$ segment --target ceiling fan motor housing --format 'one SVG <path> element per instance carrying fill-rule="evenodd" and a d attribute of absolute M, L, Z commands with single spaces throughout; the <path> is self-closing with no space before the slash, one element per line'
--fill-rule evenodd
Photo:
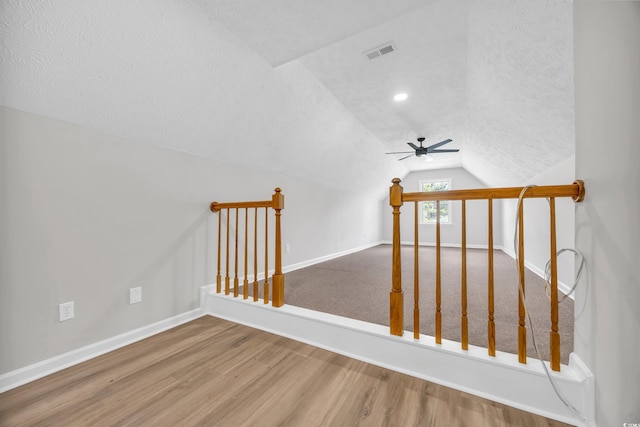
<path fill-rule="evenodd" d="M 450 143 L 453 140 L 447 139 L 424 148 L 423 143 L 426 137 L 418 137 L 417 140 L 420 145 L 419 147 L 414 144 L 410 142 L 406 143 L 414 150 L 414 153 L 410 152 L 397 152 L 385 153 L 388 154 L 410 154 L 407 156 L 403 157 L 397 160 L 403 160 L 411 156 L 411 154 L 415 154 L 416 157 L 424 157 L 431 158 L 430 154 L 435 153 L 451 153 L 460 151 L 457 149 L 438 149 L 443 145 Z"/>

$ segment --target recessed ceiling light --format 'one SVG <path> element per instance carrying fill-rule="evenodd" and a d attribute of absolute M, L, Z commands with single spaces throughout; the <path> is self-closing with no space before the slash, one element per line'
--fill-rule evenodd
<path fill-rule="evenodd" d="M 403 101 L 407 99 L 408 97 L 409 96 L 405 93 L 399 93 L 395 95 L 394 98 L 395 101 Z"/>

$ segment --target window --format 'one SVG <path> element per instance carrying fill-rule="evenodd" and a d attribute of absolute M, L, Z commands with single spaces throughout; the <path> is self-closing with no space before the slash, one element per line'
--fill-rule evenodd
<path fill-rule="evenodd" d="M 435 191 L 446 191 L 451 189 L 451 179 L 439 179 L 437 180 L 428 180 L 420 181 L 420 191 L 424 192 Z M 437 209 L 435 201 L 422 202 L 422 212 L 420 221 L 424 224 L 435 224 L 437 219 Z M 451 224 L 452 222 L 451 201 L 440 201 L 440 224 Z"/>

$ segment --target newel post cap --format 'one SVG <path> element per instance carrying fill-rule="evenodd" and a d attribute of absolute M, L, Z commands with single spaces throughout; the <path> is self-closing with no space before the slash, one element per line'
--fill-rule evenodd
<path fill-rule="evenodd" d="M 402 198 L 403 192 L 403 188 L 400 184 L 401 181 L 400 178 L 395 178 L 391 180 L 393 184 L 390 188 L 390 205 L 394 207 L 400 207 L 403 203 Z"/>
<path fill-rule="evenodd" d="M 284 196 L 281 192 L 281 188 L 278 187 L 274 189 L 275 193 L 272 196 L 273 209 L 279 210 L 284 209 Z"/>

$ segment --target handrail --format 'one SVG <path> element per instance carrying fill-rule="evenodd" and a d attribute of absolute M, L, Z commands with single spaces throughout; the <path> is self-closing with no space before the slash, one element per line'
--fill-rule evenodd
<path fill-rule="evenodd" d="M 248 239 L 249 231 L 249 209 L 253 209 L 254 227 L 253 257 L 254 265 L 253 300 L 258 301 L 258 252 L 258 208 L 265 208 L 265 214 L 264 239 L 265 243 L 264 254 L 264 303 L 268 304 L 269 300 L 268 249 L 268 211 L 271 207 L 275 212 L 275 234 L 274 251 L 275 265 L 271 285 L 271 299 L 273 307 L 281 307 L 284 303 L 284 276 L 282 272 L 281 219 L 281 211 L 284 207 L 284 197 L 280 188 L 276 188 L 271 200 L 255 201 L 227 202 L 222 203 L 214 201 L 210 203 L 210 210 L 214 213 L 219 213 L 218 228 L 216 292 L 222 293 L 221 258 L 221 241 L 222 219 L 221 211 L 226 210 L 226 245 L 224 291 L 226 295 L 230 295 L 231 281 L 229 274 L 230 268 L 229 264 L 230 260 L 229 251 L 230 210 L 235 210 L 234 277 L 233 281 L 234 297 L 238 297 L 239 293 L 238 260 L 239 238 L 239 210 L 244 209 L 244 265 L 243 298 L 248 299 L 249 290 L 248 269 L 249 243 Z"/>
<path fill-rule="evenodd" d="M 436 201 L 436 249 L 435 342 L 442 343 L 440 301 L 441 296 L 440 233 L 440 201 L 462 200 L 462 232 L 461 327 L 462 349 L 468 350 L 467 286 L 466 251 L 466 200 L 488 200 L 488 269 L 487 273 L 488 311 L 487 349 L 490 356 L 495 356 L 496 346 L 495 340 L 493 266 L 493 199 L 548 198 L 550 209 L 550 289 L 550 321 L 551 325 L 550 338 L 550 365 L 553 370 L 560 371 L 560 336 L 558 332 L 558 288 L 556 242 L 555 197 L 571 197 L 574 202 L 581 202 L 585 195 L 584 183 L 580 179 L 569 185 L 539 186 L 523 187 L 496 188 L 404 193 L 399 178 L 393 178 L 389 195 L 390 204 L 393 209 L 392 262 L 392 286 L 390 294 L 390 333 L 401 337 L 404 332 L 404 307 L 401 272 L 400 241 L 400 209 L 404 202 L 414 202 L 414 306 L 414 338 L 419 338 L 418 273 L 417 241 L 418 237 L 418 201 Z M 519 219 L 518 258 L 520 283 L 518 309 L 518 358 L 520 363 L 526 363 L 526 336 L 524 300 L 524 217 L 522 203 L 517 214 Z"/>
<path fill-rule="evenodd" d="M 215 202 L 211 202 L 210 206 L 210 210 L 215 213 L 222 209 L 249 208 L 260 208 L 262 207 L 267 208 L 271 208 L 275 206 L 273 200 L 266 200 L 264 201 L 256 201 L 234 202 L 227 202 L 223 203 Z M 278 192 L 281 190 L 277 187 L 276 191 Z"/>
<path fill-rule="evenodd" d="M 493 188 L 477 189 L 455 190 L 431 192 L 417 192 L 403 193 L 402 198 L 402 202 L 421 201 L 458 200 L 504 199 L 518 199 L 523 187 L 508 187 L 506 188 Z M 584 183 L 580 180 L 576 180 L 573 184 L 567 185 L 541 186 L 529 187 L 523 198 L 571 197 L 576 202 L 581 202 L 584 198 Z M 401 181 L 396 177 L 398 185 Z M 395 179 L 391 182 L 396 183 Z"/>

